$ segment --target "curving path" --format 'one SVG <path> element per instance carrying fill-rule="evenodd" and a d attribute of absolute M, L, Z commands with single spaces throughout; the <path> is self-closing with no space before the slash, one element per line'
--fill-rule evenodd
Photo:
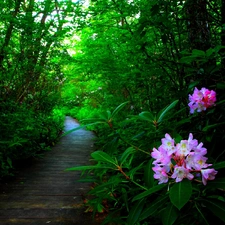
<path fill-rule="evenodd" d="M 77 180 L 80 178 L 80 171 L 65 172 L 64 170 L 70 167 L 89 164 L 89 158 L 90 154 L 93 150 L 93 141 L 94 135 L 92 132 L 82 129 L 61 138 L 59 143 L 56 144 L 51 151 L 47 152 L 43 159 L 35 159 L 30 165 L 25 167 L 18 172 L 16 179 L 7 183 L 0 184 L 0 225 L 42 225 L 46 224 L 55 225 L 95 225 L 100 224 L 100 222 L 94 221 L 91 213 L 85 213 L 84 209 L 82 196 L 89 190 L 91 184 L 81 183 Z M 65 126 L 65 131 L 69 130 L 80 125 L 75 120 L 70 117 L 66 117 Z"/>

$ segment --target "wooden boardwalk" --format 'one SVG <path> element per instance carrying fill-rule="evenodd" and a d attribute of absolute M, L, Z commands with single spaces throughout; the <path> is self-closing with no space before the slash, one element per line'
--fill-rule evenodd
<path fill-rule="evenodd" d="M 77 180 L 80 178 L 80 171 L 75 171 L 65 172 L 64 170 L 71 167 L 89 164 L 90 153 L 93 151 L 93 140 L 94 136 L 92 132 L 81 129 L 61 138 L 60 142 L 55 145 L 51 151 L 47 152 L 42 159 L 36 159 L 28 166 L 26 166 L 18 172 L 15 179 L 7 183 L 0 184 L 0 225 L 42 225 L 46 224 L 55 225 L 97 225 L 101 223 L 93 220 L 91 213 L 84 213 L 83 196 L 89 189 L 91 184 L 81 183 Z M 70 117 L 66 117 L 65 126 L 65 132 L 80 125 Z"/>

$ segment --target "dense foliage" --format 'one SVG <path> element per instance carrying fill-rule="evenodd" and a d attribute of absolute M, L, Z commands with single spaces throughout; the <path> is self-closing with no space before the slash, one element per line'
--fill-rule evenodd
<path fill-rule="evenodd" d="M 225 7 L 225 1 L 190 0 L 186 1 L 162 0 L 158 1 L 134 0 L 136 1 L 96 0 L 91 2 L 88 8 L 83 10 L 87 13 L 86 26 L 73 37 L 74 51 L 72 56 L 75 67 L 71 65 L 64 69 L 72 77 L 64 87 L 64 96 L 71 114 L 83 119 L 83 123 L 95 130 L 98 137 L 96 143 L 97 151 L 91 155 L 96 165 L 72 168 L 68 170 L 81 170 L 85 176 L 82 180 L 93 181 L 95 185 L 89 194 L 93 196 L 86 204 L 95 212 L 107 212 L 108 216 L 103 223 L 115 222 L 115 224 L 189 224 L 224 224 L 225 220 L 224 175 L 225 160 L 224 155 L 224 105 L 225 101 L 224 88 L 224 55 L 225 41 L 224 37 Z M 171 157 L 168 165 L 170 170 L 166 170 L 164 165 L 153 168 L 158 162 L 156 155 L 164 152 L 161 145 L 164 138 L 169 136 L 178 147 L 187 142 L 192 148 L 185 156 L 177 153 Z M 206 96 L 201 100 L 204 104 L 193 102 L 195 98 L 189 97 L 196 90 L 206 90 L 201 88 L 206 88 L 216 93 L 216 102 L 207 102 L 210 95 Z M 189 157 L 193 156 L 194 152 L 200 157 L 199 165 L 189 161 Z M 156 148 L 161 152 L 156 154 Z M 182 171 L 179 167 L 186 167 Z M 209 170 L 205 171 L 208 165 Z"/>
<path fill-rule="evenodd" d="M 63 127 L 64 115 L 61 110 L 57 109 L 61 103 L 61 97 L 60 90 L 65 78 L 61 70 L 63 64 L 62 57 L 65 59 L 68 55 L 63 45 L 62 40 L 74 29 L 70 23 L 68 26 L 68 19 L 75 21 L 80 9 L 77 4 L 70 1 L 38 1 L 32 0 L 28 1 L 18 0 L 1 0 L 0 5 L 1 10 L 0 21 L 0 83 L 0 119 L 1 123 L 0 132 L 0 177 L 10 175 L 14 166 L 14 162 L 20 159 L 25 159 L 36 155 L 54 144 L 58 137 Z"/>

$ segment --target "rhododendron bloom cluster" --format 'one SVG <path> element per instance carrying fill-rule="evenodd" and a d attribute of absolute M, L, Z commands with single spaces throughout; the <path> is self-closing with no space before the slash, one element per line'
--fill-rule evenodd
<path fill-rule="evenodd" d="M 216 97 L 216 92 L 212 90 L 209 90 L 205 88 L 201 88 L 201 90 L 199 90 L 195 87 L 193 95 L 189 95 L 189 99 L 190 103 L 188 105 L 190 108 L 190 113 L 194 113 L 195 110 L 197 110 L 197 112 L 205 111 L 206 109 L 215 105 Z"/>
<path fill-rule="evenodd" d="M 191 180 L 201 175 L 203 184 L 206 185 L 208 180 L 214 180 L 217 173 L 216 169 L 211 168 L 207 168 L 213 164 L 206 164 L 207 159 L 205 156 L 207 152 L 207 149 L 203 147 L 203 143 L 198 143 L 197 139 L 193 139 L 193 136 L 190 132 L 188 140 L 182 140 L 176 144 L 169 134 L 165 134 L 165 138 L 161 139 L 162 144 L 157 148 L 159 149 L 153 148 L 151 155 L 154 159 L 153 164 L 154 178 L 158 180 L 160 185 L 162 183 L 167 183 L 170 178 L 175 179 L 176 182 L 180 182 L 185 178 Z"/>

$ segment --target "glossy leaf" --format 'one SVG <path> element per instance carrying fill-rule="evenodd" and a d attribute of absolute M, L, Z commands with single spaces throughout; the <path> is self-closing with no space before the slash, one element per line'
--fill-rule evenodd
<path fill-rule="evenodd" d="M 150 160 L 149 160 L 145 167 L 144 172 L 144 178 L 145 184 L 147 188 L 152 188 L 154 186 L 154 182 L 155 180 L 153 176 L 154 175 L 154 171 L 152 170 L 153 164 L 152 164 L 154 160 L 153 158 Z"/>
<path fill-rule="evenodd" d="M 143 111 L 145 112 L 141 112 L 139 115 L 140 118 L 147 121 L 152 122 L 154 121 L 154 117 L 152 113 L 147 111 Z"/>
<path fill-rule="evenodd" d="M 207 208 L 209 210 L 216 216 L 222 220 L 224 223 L 225 221 L 225 202 L 219 201 L 221 200 L 213 199 L 203 199 L 201 200 L 202 202 Z"/>
<path fill-rule="evenodd" d="M 120 163 L 121 165 L 124 164 L 124 163 L 130 155 L 135 153 L 137 151 L 132 147 L 130 147 L 126 149 L 122 155 L 120 159 Z"/>
<path fill-rule="evenodd" d="M 218 188 L 225 189 L 225 178 L 215 178 L 215 180 L 209 181 L 207 184 L 206 188 Z"/>
<path fill-rule="evenodd" d="M 117 114 L 128 104 L 126 103 L 130 103 L 129 102 L 130 101 L 125 102 L 119 105 L 112 113 L 111 118 L 114 118 L 116 115 Z"/>
<path fill-rule="evenodd" d="M 102 169 L 110 169 L 113 167 L 102 165 L 89 165 L 91 166 L 87 165 L 89 166 L 80 166 L 68 168 L 64 171 L 83 171 L 87 170 Z"/>
<path fill-rule="evenodd" d="M 170 105 L 165 108 L 159 113 L 157 121 L 158 123 L 162 122 L 163 119 L 170 110 L 175 107 L 175 106 L 178 102 L 180 100 L 175 100 L 175 101 L 170 104 Z"/>
<path fill-rule="evenodd" d="M 129 207 L 128 196 L 127 192 L 125 188 L 123 188 L 121 189 L 122 193 L 122 196 L 121 196 L 125 205 L 127 211 L 129 211 Z"/>
<path fill-rule="evenodd" d="M 225 122 L 221 123 L 215 124 L 205 126 L 202 130 L 203 131 L 208 131 L 210 129 L 214 128 L 218 126 L 222 126 L 220 125 L 225 124 Z"/>
<path fill-rule="evenodd" d="M 145 199 L 143 199 L 135 203 L 133 207 L 131 209 L 127 220 L 127 224 L 132 225 L 134 225 L 138 220 L 143 208 L 145 203 Z"/>
<path fill-rule="evenodd" d="M 205 57 L 205 52 L 201 50 L 195 49 L 192 50 L 192 55 L 195 56 L 201 57 Z"/>
<path fill-rule="evenodd" d="M 218 169 L 220 169 L 225 168 L 225 161 L 221 161 L 223 162 L 220 162 L 213 164 L 213 168 L 217 170 Z"/>
<path fill-rule="evenodd" d="M 195 205 L 195 206 L 198 212 L 201 216 L 204 221 L 205 225 L 209 225 L 209 224 L 206 218 L 205 217 L 205 216 L 201 210 L 200 206 L 199 208 L 196 202 Z"/>
<path fill-rule="evenodd" d="M 91 156 L 97 161 L 103 162 L 116 165 L 116 163 L 111 157 L 111 156 L 104 152 L 100 151 L 96 151 L 92 153 Z"/>
<path fill-rule="evenodd" d="M 105 121 L 108 121 L 111 117 L 111 113 L 108 109 L 107 111 L 105 111 L 99 114 L 99 118 Z"/>
<path fill-rule="evenodd" d="M 170 203 L 169 203 L 165 209 L 164 211 L 163 209 L 162 218 L 162 224 L 165 225 L 172 225 L 176 220 L 178 216 L 178 211 L 174 205 Z"/>
<path fill-rule="evenodd" d="M 140 216 L 140 221 L 145 219 L 152 215 L 158 211 L 158 209 L 162 208 L 165 202 L 166 203 L 168 200 L 168 195 L 163 195 L 165 196 L 161 196 L 154 201 L 149 204 L 149 206 L 144 209 Z"/>
<path fill-rule="evenodd" d="M 170 189 L 169 196 L 172 204 L 175 206 L 180 210 L 189 200 L 192 194 L 192 188 L 191 181 L 187 180 L 189 179 L 185 179 L 180 182 L 174 184 Z"/>
<path fill-rule="evenodd" d="M 157 192 L 161 190 L 166 187 L 167 187 L 167 184 L 162 184 L 155 186 L 149 189 L 148 190 L 141 193 L 135 196 L 132 201 L 135 201 L 146 197 L 151 195 L 152 194 Z"/>

